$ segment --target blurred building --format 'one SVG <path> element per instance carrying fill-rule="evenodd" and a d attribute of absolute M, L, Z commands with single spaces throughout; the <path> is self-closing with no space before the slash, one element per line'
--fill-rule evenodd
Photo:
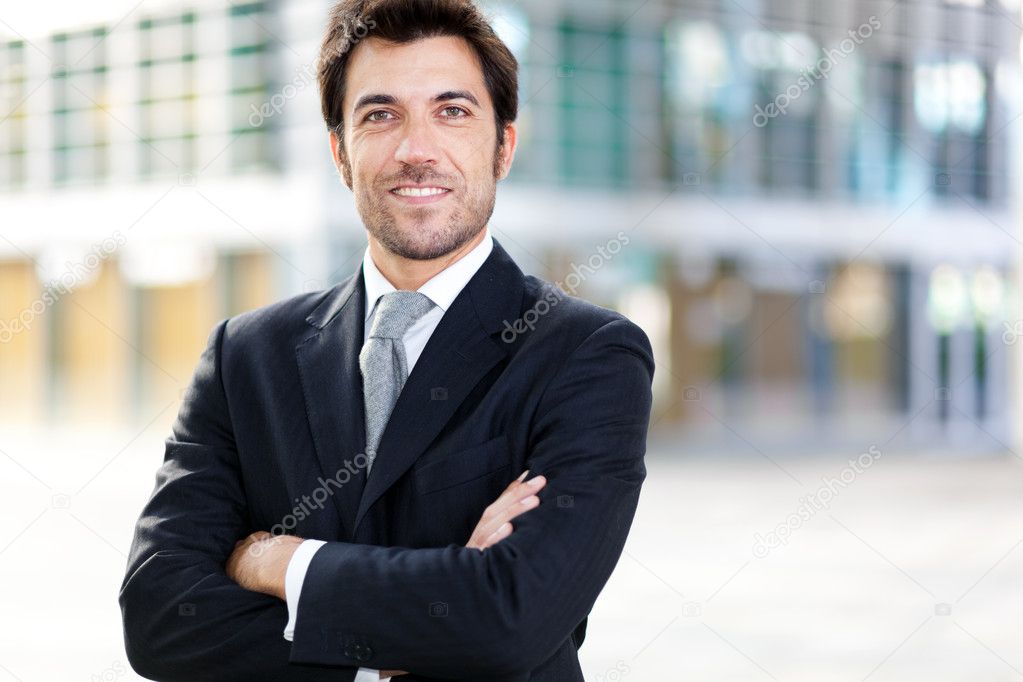
<path fill-rule="evenodd" d="M 1008 314 L 1017 239 L 1014 215 L 1018 114 L 1022 109 L 1019 0 L 816 0 L 672 1 L 522 0 L 485 4 L 522 64 L 520 144 L 512 176 L 500 189 L 493 232 L 527 271 L 567 284 L 575 293 L 627 313 L 648 331 L 657 353 L 655 429 L 676 430 L 693 448 L 775 443 L 784 448 L 842 443 L 938 445 L 974 450 L 1001 447 L 1009 439 L 1007 353 L 1023 330 Z M 148 420 L 174 406 L 215 321 L 297 292 L 330 286 L 356 269 L 365 242 L 361 223 L 332 166 L 318 104 L 314 65 L 328 0 L 235 1 L 146 2 L 131 12 L 36 35 L 5 35 L 0 45 L 0 401 L 2 418 L 44 424 L 67 419 Z"/>

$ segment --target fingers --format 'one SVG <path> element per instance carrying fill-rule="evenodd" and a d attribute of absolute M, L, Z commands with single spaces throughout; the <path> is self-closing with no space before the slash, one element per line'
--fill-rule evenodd
<path fill-rule="evenodd" d="M 541 475 L 536 476 L 528 481 L 522 482 L 523 477 L 528 473 L 528 469 L 519 478 L 512 482 L 498 498 L 484 511 L 484 519 L 493 516 L 522 499 L 538 492 L 546 484 L 546 479 Z"/>
<path fill-rule="evenodd" d="M 480 535 L 483 539 L 480 544 L 480 549 L 485 549 L 496 544 L 510 535 L 514 528 L 511 520 L 520 514 L 539 505 L 539 497 L 531 495 L 517 503 L 513 503 L 480 529 Z"/>
<path fill-rule="evenodd" d="M 510 536 L 513 530 L 513 526 L 509 521 L 500 526 L 497 530 L 485 539 L 483 549 L 491 546 Z"/>
<path fill-rule="evenodd" d="M 473 535 L 473 539 L 483 548 L 494 544 L 510 534 L 512 527 L 509 522 L 521 514 L 538 506 L 540 501 L 537 494 L 546 485 L 546 478 L 539 475 L 525 482 L 521 482 L 521 478 L 513 482 L 499 498 L 487 508 Z"/>
<path fill-rule="evenodd" d="M 535 495 L 546 485 L 546 479 L 541 474 L 527 481 L 523 482 L 517 481 L 486 509 L 482 518 L 483 524 L 492 532 L 504 522 L 530 508 L 540 500 Z"/>

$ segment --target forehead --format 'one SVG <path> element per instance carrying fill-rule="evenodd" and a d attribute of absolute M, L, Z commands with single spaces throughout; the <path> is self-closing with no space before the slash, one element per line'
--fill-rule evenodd
<path fill-rule="evenodd" d="M 475 95 L 481 104 L 489 105 L 490 99 L 486 90 L 479 58 L 467 41 L 459 37 L 443 36 L 423 39 L 408 43 L 399 44 L 372 37 L 362 41 L 354 48 L 347 69 L 347 78 L 344 107 L 347 111 L 361 96 L 373 94 L 389 94 L 400 100 L 421 98 L 426 99 L 432 98 L 441 92 L 453 90 L 466 90 Z"/>

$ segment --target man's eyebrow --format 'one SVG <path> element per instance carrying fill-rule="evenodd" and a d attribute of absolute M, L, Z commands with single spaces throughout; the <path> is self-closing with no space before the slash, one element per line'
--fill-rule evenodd
<path fill-rule="evenodd" d="M 397 100 L 394 96 L 386 94 L 369 94 L 361 97 L 357 102 L 354 109 L 356 112 L 365 107 L 377 105 L 392 105 L 397 104 Z M 464 90 L 449 90 L 436 95 L 432 100 L 437 103 L 459 99 L 463 99 L 471 103 L 476 106 L 480 106 L 479 102 L 476 97 L 469 92 Z"/>
<path fill-rule="evenodd" d="M 477 98 L 467 91 L 461 90 L 452 90 L 443 92 L 434 97 L 434 102 L 442 102 L 457 99 L 464 99 L 476 106 L 480 106 Z"/>
<path fill-rule="evenodd" d="M 392 105 L 397 103 L 396 98 L 391 95 L 383 94 L 369 94 L 361 97 L 357 102 L 353 111 L 357 111 L 363 107 L 375 105 Z"/>

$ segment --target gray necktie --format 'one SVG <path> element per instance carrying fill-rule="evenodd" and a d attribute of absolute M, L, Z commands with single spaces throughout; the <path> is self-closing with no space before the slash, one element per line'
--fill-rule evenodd
<path fill-rule="evenodd" d="M 366 446 L 367 466 L 367 477 L 371 470 L 379 442 L 392 410 L 409 374 L 404 344 L 401 339 L 411 326 L 434 306 L 433 302 L 425 295 L 414 291 L 395 291 L 384 295 L 379 300 L 369 335 L 360 351 L 359 362 L 363 379 L 367 442 Z"/>

